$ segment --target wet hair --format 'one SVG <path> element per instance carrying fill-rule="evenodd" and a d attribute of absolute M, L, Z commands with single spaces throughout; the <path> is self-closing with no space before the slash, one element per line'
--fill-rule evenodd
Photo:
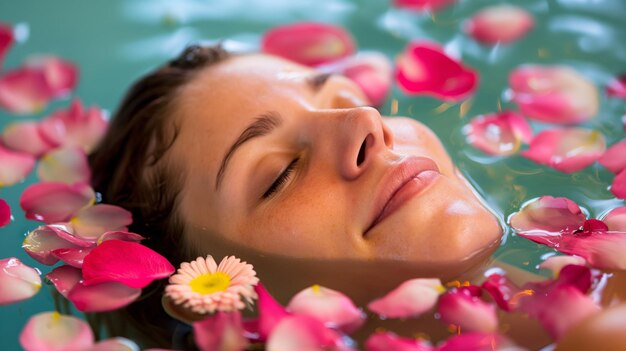
<path fill-rule="evenodd" d="M 113 117 L 106 135 L 89 158 L 92 174 L 92 187 L 101 194 L 102 202 L 122 207 L 132 213 L 133 222 L 128 230 L 140 234 L 146 238 L 142 243 L 163 255 L 176 267 L 183 261 L 190 260 L 184 240 L 185 227 L 177 214 L 177 197 L 182 187 L 182 173 L 174 160 L 169 159 L 167 155 L 178 134 L 179 128 L 175 114 L 178 95 L 182 88 L 193 79 L 201 69 L 225 59 L 231 55 L 220 46 L 202 46 L 194 45 L 188 47 L 175 59 L 140 78 L 128 91 Z M 170 347 L 172 331 L 154 329 L 159 326 L 165 327 L 172 322 L 162 310 L 160 301 L 165 281 L 158 281 L 143 290 L 142 297 L 119 314 L 136 329 L 150 338 L 150 346 Z M 108 334 L 125 335 L 124 326 L 108 330 Z M 113 323 L 104 323 L 119 326 L 119 318 Z"/>

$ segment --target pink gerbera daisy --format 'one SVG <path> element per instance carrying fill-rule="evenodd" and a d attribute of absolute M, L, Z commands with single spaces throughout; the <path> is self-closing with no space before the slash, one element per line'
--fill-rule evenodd
<path fill-rule="evenodd" d="M 231 311 L 243 309 L 247 304 L 251 304 L 257 297 L 253 287 L 259 282 L 252 265 L 248 264 L 233 256 L 224 257 L 218 266 L 212 256 L 208 255 L 206 259 L 199 257 L 194 261 L 182 263 L 176 274 L 169 278 L 169 284 L 165 290 L 166 295 L 175 303 L 191 310 L 196 313 L 204 314 L 219 311 Z"/>

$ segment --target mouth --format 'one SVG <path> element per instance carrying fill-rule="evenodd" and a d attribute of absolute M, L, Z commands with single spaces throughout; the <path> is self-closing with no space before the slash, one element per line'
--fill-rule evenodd
<path fill-rule="evenodd" d="M 395 164 L 391 168 L 383 177 L 380 183 L 379 188 L 374 204 L 372 219 L 364 234 L 365 237 L 369 232 L 386 218 L 401 208 L 410 200 L 420 194 L 432 184 L 440 175 L 439 169 L 434 161 L 431 158 L 410 156 Z"/>

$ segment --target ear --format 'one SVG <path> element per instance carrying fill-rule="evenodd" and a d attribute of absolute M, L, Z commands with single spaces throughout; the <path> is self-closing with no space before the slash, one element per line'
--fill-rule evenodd
<path fill-rule="evenodd" d="M 190 325 L 197 321 L 203 320 L 209 315 L 205 314 L 199 314 L 190 310 L 181 305 L 176 304 L 170 299 L 165 294 L 162 298 L 162 306 L 166 313 L 171 317 L 177 320 Z"/>

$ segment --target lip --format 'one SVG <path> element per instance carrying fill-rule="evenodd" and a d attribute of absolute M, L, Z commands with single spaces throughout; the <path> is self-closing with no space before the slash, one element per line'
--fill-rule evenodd
<path fill-rule="evenodd" d="M 431 158 L 423 157 L 409 156 L 394 164 L 390 168 L 382 178 L 375 199 L 370 224 L 364 232 L 364 236 L 386 218 L 399 209 L 407 202 L 424 191 L 440 174 L 437 164 Z"/>

